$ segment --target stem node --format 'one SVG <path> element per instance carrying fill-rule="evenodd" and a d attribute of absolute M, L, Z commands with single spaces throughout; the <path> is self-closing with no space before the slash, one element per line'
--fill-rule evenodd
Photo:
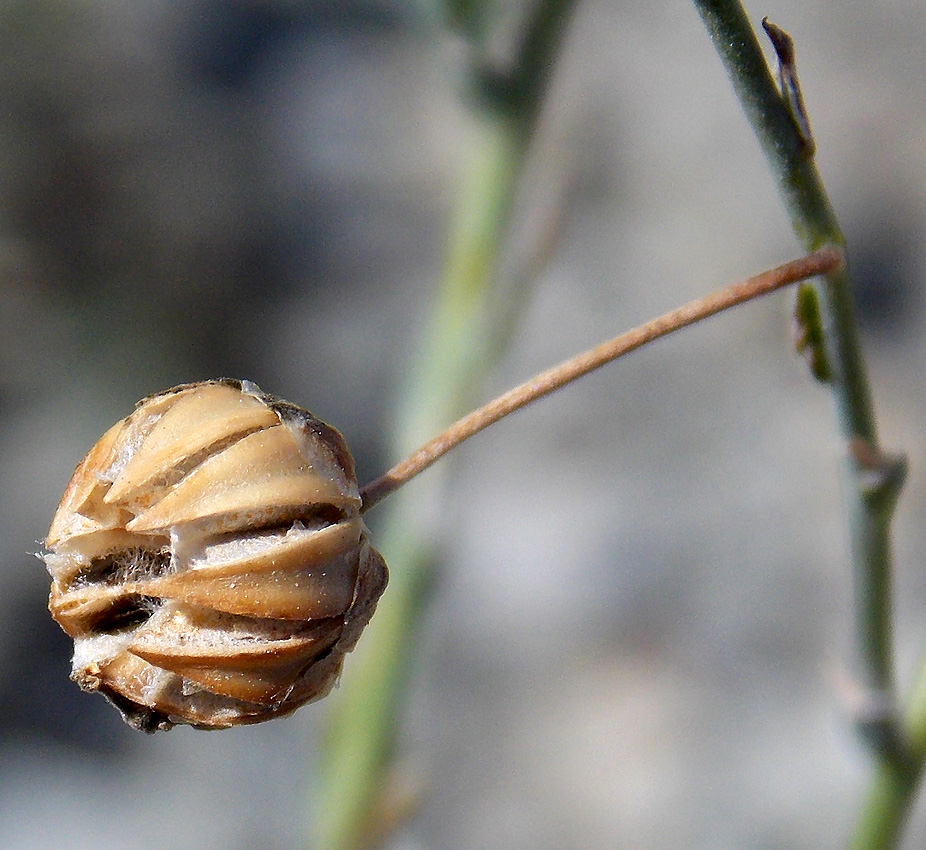
<path fill-rule="evenodd" d="M 865 500 L 879 513 L 883 512 L 888 515 L 892 513 L 904 485 L 908 468 L 907 458 L 904 454 L 886 452 L 859 437 L 850 440 L 848 448 L 850 459 L 854 467 L 857 484 Z"/>

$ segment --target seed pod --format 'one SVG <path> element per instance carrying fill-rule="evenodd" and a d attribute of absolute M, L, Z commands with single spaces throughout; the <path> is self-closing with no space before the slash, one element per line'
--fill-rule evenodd
<path fill-rule="evenodd" d="M 326 694 L 337 679 L 345 654 L 353 648 L 388 580 L 385 562 L 367 541 L 353 460 L 340 434 L 302 409 L 264 394 L 251 383 L 222 380 L 180 386 L 140 401 L 134 413 L 111 428 L 79 464 L 57 510 L 46 541 L 45 562 L 53 579 L 48 607 L 56 621 L 75 640 L 72 677 L 84 690 L 102 692 L 134 727 L 151 732 L 184 723 L 207 729 L 258 722 L 282 715 Z"/>

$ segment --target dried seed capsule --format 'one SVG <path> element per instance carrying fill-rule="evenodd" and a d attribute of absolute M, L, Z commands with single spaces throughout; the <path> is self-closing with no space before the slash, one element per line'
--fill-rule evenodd
<path fill-rule="evenodd" d="M 288 713 L 328 692 L 372 613 L 388 579 L 384 559 L 368 544 L 352 458 L 340 434 L 304 410 L 266 395 L 247 382 L 221 380 L 180 386 L 140 401 L 134 413 L 111 428 L 79 464 L 60 503 L 47 537 L 44 558 L 53 579 L 48 607 L 56 621 L 75 640 L 72 677 L 83 689 L 104 693 L 132 726 L 153 732 L 181 722 L 208 729 L 257 722 Z"/>

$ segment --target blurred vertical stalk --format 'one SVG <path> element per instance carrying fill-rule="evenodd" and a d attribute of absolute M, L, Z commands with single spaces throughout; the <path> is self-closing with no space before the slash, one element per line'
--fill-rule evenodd
<path fill-rule="evenodd" d="M 532 6 L 510 65 L 501 68 L 489 58 L 485 48 L 485 10 L 476 3 L 454 2 L 448 13 L 463 35 L 469 52 L 467 93 L 473 120 L 457 211 L 451 225 L 448 256 L 421 347 L 398 401 L 391 450 L 399 459 L 467 410 L 482 375 L 499 351 L 495 319 L 510 312 L 493 285 L 518 183 L 556 56 L 575 0 L 541 0 Z M 349 660 L 340 688 L 330 699 L 313 800 L 312 847 L 321 850 L 352 850 L 373 844 L 389 828 L 392 817 L 384 793 L 411 665 L 415 661 L 417 628 L 424 615 L 428 587 L 433 575 L 441 496 L 438 469 L 386 501 L 379 517 L 377 545 L 388 562 L 392 580 L 362 641 Z"/>
<path fill-rule="evenodd" d="M 825 275 L 818 283 L 803 285 L 799 300 L 799 318 L 804 321 L 807 340 L 819 349 L 811 352 L 815 375 L 828 384 L 834 403 L 838 428 L 845 447 L 845 479 L 854 581 L 854 636 L 858 678 L 863 697 L 857 722 L 871 744 L 877 762 L 876 777 L 852 846 L 857 850 L 893 847 L 915 791 L 922 764 L 913 732 L 922 727 L 903 723 L 896 708 L 891 589 L 892 580 L 891 515 L 903 482 L 905 467 L 902 459 L 885 454 L 878 446 L 874 410 L 856 325 L 848 268 Z M 796 233 L 809 251 L 827 243 L 844 245 L 844 239 L 813 159 L 814 148 L 793 63 L 793 46 L 787 34 L 772 25 L 765 25 L 782 65 L 782 90 L 776 85 L 748 17 L 739 0 L 694 0 L 769 162 Z M 926 688 L 912 705 L 922 714 L 926 711 Z"/>

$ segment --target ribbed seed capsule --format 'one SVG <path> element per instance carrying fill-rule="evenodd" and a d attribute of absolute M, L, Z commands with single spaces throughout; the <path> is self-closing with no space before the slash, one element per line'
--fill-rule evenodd
<path fill-rule="evenodd" d="M 340 434 L 302 409 L 263 394 L 253 384 L 224 380 L 180 386 L 140 401 L 134 413 L 111 428 L 78 465 L 50 527 L 44 558 L 53 579 L 49 607 L 54 618 L 75 641 L 72 677 L 84 690 L 103 692 L 134 727 L 153 732 L 180 723 L 211 729 L 258 722 L 288 713 L 328 692 L 372 613 L 388 579 L 384 559 L 368 544 L 352 457 Z"/>

